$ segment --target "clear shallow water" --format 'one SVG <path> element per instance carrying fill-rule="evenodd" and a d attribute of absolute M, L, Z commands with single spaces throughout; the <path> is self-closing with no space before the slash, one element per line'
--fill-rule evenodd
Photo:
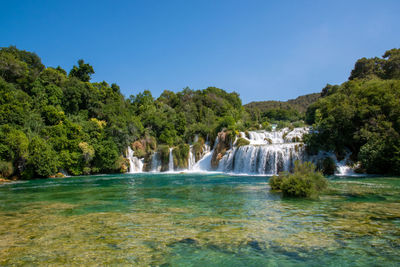
<path fill-rule="evenodd" d="M 217 266 L 398 266 L 400 262 L 400 178 L 336 178 L 332 180 L 331 193 L 317 201 L 303 200 L 282 200 L 279 195 L 269 192 L 268 178 L 257 176 L 231 176 L 220 174 L 126 174 L 39 180 L 0 186 L 0 265 L 88 265 Z"/>

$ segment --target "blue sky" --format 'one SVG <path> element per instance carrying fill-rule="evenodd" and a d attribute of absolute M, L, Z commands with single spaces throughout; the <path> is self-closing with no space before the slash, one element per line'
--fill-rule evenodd
<path fill-rule="evenodd" d="M 102 1 L 10 1 L 0 0 L 0 46 L 16 45 L 18 48 L 36 52 L 46 66 L 60 66 L 69 71 L 80 57 L 94 66 L 95 72 L 92 81 L 104 81 L 120 85 L 122 93 L 127 96 L 149 89 L 157 98 L 164 89 L 178 91 L 187 86 L 193 89 L 200 89 L 213 86 L 240 93 L 243 103 L 265 100 L 287 100 L 303 94 L 318 92 L 328 83 L 335 84 L 345 82 L 357 58 L 380 56 L 388 49 L 400 46 L 400 1 L 255 1 L 190 0 Z"/>

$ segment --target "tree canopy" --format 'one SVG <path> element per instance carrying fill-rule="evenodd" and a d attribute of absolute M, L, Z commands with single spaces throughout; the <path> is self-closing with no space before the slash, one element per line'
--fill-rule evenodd
<path fill-rule="evenodd" d="M 352 160 L 361 163 L 361 168 L 371 173 L 400 173 L 400 49 L 387 50 L 382 59 L 376 58 L 363 58 L 357 61 L 348 81 L 340 85 L 328 86 L 323 89 L 321 99 L 309 107 L 306 116 L 306 121 L 314 126 L 315 132 L 307 138 L 309 150 L 314 153 L 321 149 L 335 151 L 341 158 L 346 153 L 351 153 Z"/>
<path fill-rule="evenodd" d="M 166 90 L 158 97 L 154 97 L 150 91 L 145 90 L 127 98 L 121 94 L 119 86 L 105 82 L 91 82 L 91 75 L 95 73 L 92 66 L 81 59 L 68 73 L 60 67 L 45 67 L 37 54 L 11 47 L 0 48 L 0 159 L 1 175 L 21 177 L 27 179 L 38 177 L 50 177 L 62 171 L 72 175 L 118 172 L 126 171 L 129 165 L 124 156 L 128 145 L 136 149 L 136 154 L 146 157 L 159 146 L 161 157 L 168 156 L 168 147 L 176 147 L 177 164 L 183 166 L 182 156 L 187 154 L 187 144 L 200 140 L 195 145 L 208 141 L 212 144 L 219 131 L 227 129 L 231 132 L 259 129 L 269 129 L 271 123 L 277 123 L 279 127 L 287 127 L 290 123 L 301 126 L 304 120 L 314 126 L 314 133 L 306 138 L 309 150 L 314 153 L 320 149 L 333 150 L 340 156 L 348 151 L 352 152 L 352 159 L 361 163 L 362 167 L 369 172 L 400 173 L 400 79 L 400 49 L 387 50 L 382 58 L 362 59 L 357 61 L 348 81 L 340 85 L 328 85 L 319 93 L 302 96 L 288 102 L 270 101 L 251 103 L 243 107 L 239 94 L 212 87 L 200 90 L 185 88 L 177 92 Z"/>
<path fill-rule="evenodd" d="M 68 73 L 60 67 L 45 67 L 37 54 L 11 47 L 0 48 L 0 161 L 9 176 L 14 175 L 27 179 L 35 177 L 50 177 L 61 171 L 73 175 L 97 173 L 117 172 L 127 170 L 127 163 L 123 156 L 127 146 L 138 140 L 151 140 L 153 150 L 155 144 L 176 146 L 193 141 L 195 135 L 201 136 L 205 139 L 213 139 L 222 127 L 245 127 L 246 116 L 238 93 L 229 93 L 219 88 L 211 87 L 201 90 L 184 89 L 177 93 L 165 90 L 158 98 L 154 98 L 150 91 L 143 91 L 131 96 L 127 99 L 121 93 L 118 85 L 105 82 L 90 82 L 91 75 L 95 73 L 93 67 L 82 59 Z M 8 168 L 11 163 L 12 169 L 11 174 Z"/>

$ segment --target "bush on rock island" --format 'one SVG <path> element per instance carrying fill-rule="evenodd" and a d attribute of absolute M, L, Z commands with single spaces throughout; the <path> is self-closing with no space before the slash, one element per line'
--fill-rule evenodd
<path fill-rule="evenodd" d="M 281 191 L 284 197 L 314 198 L 317 198 L 322 191 L 326 189 L 328 182 L 321 172 L 316 171 L 315 165 L 310 162 L 304 162 L 296 161 L 293 173 L 286 172 L 282 172 L 277 176 L 273 176 L 269 181 L 270 186 L 272 191 Z"/>

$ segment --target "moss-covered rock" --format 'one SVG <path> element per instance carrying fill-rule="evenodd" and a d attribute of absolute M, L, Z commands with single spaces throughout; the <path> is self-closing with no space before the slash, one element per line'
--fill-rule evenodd
<path fill-rule="evenodd" d="M 300 137 L 296 136 L 294 137 L 292 137 L 291 141 L 294 142 L 301 142 L 302 140 Z"/>
<path fill-rule="evenodd" d="M 131 144 L 131 147 L 134 152 L 134 156 L 138 157 L 139 158 L 143 158 L 145 155 L 146 154 L 145 147 L 140 140 L 136 141 Z"/>
<path fill-rule="evenodd" d="M 159 152 L 161 163 L 161 171 L 168 171 L 169 155 L 169 146 L 167 145 L 159 145 L 157 149 L 158 154 Z"/>
<path fill-rule="evenodd" d="M 266 141 L 270 144 L 274 143 L 272 141 L 272 139 L 266 137 L 265 139 L 264 137 L 264 141 Z"/>
<path fill-rule="evenodd" d="M 134 156 L 139 158 L 143 158 L 144 160 L 143 170 L 146 171 L 150 171 L 151 167 L 151 159 L 152 155 L 156 150 L 157 152 L 157 143 L 155 137 L 151 136 L 146 136 L 138 140 L 137 140 L 131 144 L 131 147 L 134 152 Z"/>
<path fill-rule="evenodd" d="M 66 177 L 63 173 L 59 172 L 55 174 L 55 178 L 65 178 Z M 89 169 L 89 175 L 90 173 L 90 167 Z M 85 172 L 85 167 L 84 169 L 84 174 Z"/>
<path fill-rule="evenodd" d="M 172 154 L 173 152 L 174 169 L 177 170 L 187 169 L 188 167 L 188 161 L 190 146 L 187 144 L 181 144 L 179 145 L 173 149 Z"/>
<path fill-rule="evenodd" d="M 120 156 L 117 161 L 116 164 L 116 169 L 120 171 L 121 173 L 125 173 L 129 170 L 130 164 L 128 159 L 122 156 Z M 89 170 L 90 172 L 90 167 Z"/>
<path fill-rule="evenodd" d="M 145 158 L 152 154 L 157 148 L 157 143 L 155 138 L 151 136 L 146 136 L 141 139 L 136 141 L 131 144 L 131 147 L 134 152 L 134 155 L 139 158 Z"/>
<path fill-rule="evenodd" d="M 205 142 L 203 138 L 201 137 L 199 137 L 197 141 L 193 145 L 193 152 L 195 156 L 195 160 L 196 162 L 200 160 L 204 155 L 204 146 Z"/>
<path fill-rule="evenodd" d="M 250 142 L 246 139 L 239 137 L 241 138 L 238 138 L 235 144 L 237 148 L 238 147 L 245 146 L 250 144 Z"/>
<path fill-rule="evenodd" d="M 212 156 L 211 163 L 212 168 L 215 169 L 218 167 L 219 160 L 224 156 L 225 152 L 231 148 L 234 140 L 236 136 L 236 133 L 232 131 L 225 131 L 218 133 L 218 143 L 215 148 L 214 152 Z"/>

